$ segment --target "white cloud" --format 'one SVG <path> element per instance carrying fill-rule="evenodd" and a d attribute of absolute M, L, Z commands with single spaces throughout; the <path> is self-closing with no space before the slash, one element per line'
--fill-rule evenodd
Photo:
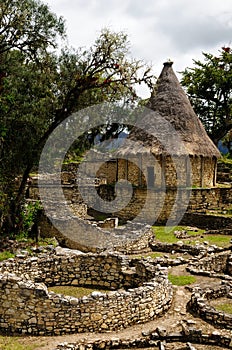
<path fill-rule="evenodd" d="M 88 47 L 92 45 L 102 28 L 107 27 L 117 31 L 123 30 L 128 33 L 131 44 L 132 55 L 138 59 L 154 63 L 154 71 L 157 76 L 162 68 L 162 62 L 169 58 L 175 61 L 174 69 L 178 70 L 182 70 L 187 66 L 191 66 L 193 58 L 202 58 L 201 51 L 215 53 L 223 45 L 228 45 L 232 40 L 232 13 L 231 0 L 144 0 L 47 0 L 47 2 L 54 12 L 66 18 L 67 23 L 69 43 L 75 47 L 85 46 Z"/>

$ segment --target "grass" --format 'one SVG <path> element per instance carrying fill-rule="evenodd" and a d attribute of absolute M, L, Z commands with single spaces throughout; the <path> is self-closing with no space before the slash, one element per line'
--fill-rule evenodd
<path fill-rule="evenodd" d="M 55 287 L 50 287 L 49 289 L 50 293 L 51 291 L 57 294 L 61 294 L 69 296 L 72 296 L 76 298 L 81 298 L 81 297 L 90 295 L 91 293 L 95 291 L 105 293 L 109 291 L 108 289 L 103 289 L 103 287 L 94 286 L 86 287 L 67 286 L 53 286 Z"/>
<path fill-rule="evenodd" d="M 229 314 L 232 314 L 232 304 L 230 303 L 231 304 L 227 303 L 222 303 L 224 304 L 219 304 L 215 307 L 217 310 L 222 311 Z"/>
<path fill-rule="evenodd" d="M 207 241 L 210 243 L 208 244 L 216 245 L 220 247 L 225 247 L 230 246 L 231 235 L 205 235 L 205 237 L 204 238 L 199 240 L 200 241 Z"/>
<path fill-rule="evenodd" d="M 4 252 L 0 252 L 0 261 L 7 260 L 5 259 L 13 258 L 15 255 L 14 254 L 9 252 L 10 251 L 2 251 Z"/>
<path fill-rule="evenodd" d="M 54 238 L 41 238 L 38 242 L 38 246 L 44 246 L 51 245 L 55 247 L 56 247 L 58 243 L 57 242 Z"/>
<path fill-rule="evenodd" d="M 168 277 L 169 281 L 174 285 L 178 286 L 182 286 L 189 285 L 196 282 L 196 278 L 194 276 L 186 275 L 174 275 L 170 273 L 169 272 Z"/>
<path fill-rule="evenodd" d="M 39 348 L 37 347 L 41 347 L 41 344 L 37 344 L 27 345 L 21 343 L 17 337 L 10 337 L 0 336 L 0 349 L 3 350 L 33 350 Z"/>
<path fill-rule="evenodd" d="M 176 238 L 174 234 L 174 231 L 180 231 L 184 230 L 187 231 L 188 235 L 191 236 L 202 235 L 205 231 L 206 230 L 197 229 L 199 230 L 195 232 L 193 231 L 188 229 L 188 227 L 182 226 L 166 227 L 168 226 L 153 226 L 154 233 L 157 240 L 164 243 L 175 243 L 181 240 L 177 238 Z"/>
<path fill-rule="evenodd" d="M 176 243 L 182 239 L 177 239 L 174 235 L 174 231 L 178 231 L 185 230 L 189 236 L 189 239 L 183 239 L 182 241 L 186 243 L 186 244 L 195 245 L 197 241 L 201 243 L 205 242 L 203 241 L 209 241 L 207 242 L 211 245 L 216 245 L 220 247 L 229 247 L 230 245 L 231 236 L 229 235 L 223 235 L 219 234 L 211 235 L 207 235 L 205 234 L 205 230 L 199 229 L 195 232 L 188 229 L 188 227 L 182 226 L 169 227 L 163 226 L 153 226 L 154 233 L 157 240 L 164 243 Z"/>
<path fill-rule="evenodd" d="M 168 256 L 169 259 L 178 259 L 176 258 L 180 256 L 181 255 L 177 253 L 177 254 L 164 253 L 160 252 L 153 252 L 149 253 L 146 253 L 142 255 L 138 255 L 132 256 L 131 257 L 136 259 L 140 259 L 148 257 L 151 257 L 153 259 L 160 258 L 164 257 L 164 255 Z"/>

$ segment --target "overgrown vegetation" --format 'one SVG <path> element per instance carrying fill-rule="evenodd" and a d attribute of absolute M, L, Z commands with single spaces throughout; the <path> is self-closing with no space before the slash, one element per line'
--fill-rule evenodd
<path fill-rule="evenodd" d="M 13 258 L 15 255 L 12 253 L 8 251 L 2 251 L 4 252 L 0 252 L 0 261 L 7 260 L 5 259 Z"/>

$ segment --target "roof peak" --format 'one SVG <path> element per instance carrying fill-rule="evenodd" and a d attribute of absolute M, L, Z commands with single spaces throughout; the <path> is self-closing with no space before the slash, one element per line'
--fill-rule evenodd
<path fill-rule="evenodd" d="M 181 85 L 172 67 L 173 62 L 171 60 L 167 60 L 157 81 L 157 83 L 149 101 L 147 106 L 152 110 L 157 112 L 169 122 L 173 125 L 175 129 L 179 132 L 185 144 L 189 151 L 189 154 L 194 154 L 207 156 L 210 155 L 219 157 L 219 152 L 208 136 L 203 126 L 198 117 L 195 113 L 186 94 Z M 153 123 L 156 123 L 155 118 Z"/>
<path fill-rule="evenodd" d="M 173 63 L 173 61 L 169 60 L 163 63 L 164 67 L 172 67 Z"/>

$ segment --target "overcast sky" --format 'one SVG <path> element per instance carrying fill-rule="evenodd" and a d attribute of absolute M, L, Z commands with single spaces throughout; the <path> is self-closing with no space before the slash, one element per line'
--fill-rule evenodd
<path fill-rule="evenodd" d="M 158 76 L 162 68 L 162 63 L 168 59 L 174 60 L 174 71 L 181 71 L 185 68 L 193 65 L 192 59 L 202 59 L 202 52 L 208 52 L 217 54 L 218 50 L 223 46 L 228 46 L 232 45 L 232 0 L 44 0 L 57 15 L 62 15 L 66 20 L 67 31 L 69 44 L 75 48 L 82 47 L 88 47 L 92 45 L 102 29 L 106 27 L 116 31 L 123 31 L 128 34 L 131 45 L 131 56 L 153 64 L 154 68 L 154 74 Z M 146 97 L 147 91 L 143 89 L 139 91 L 142 97 Z"/>

